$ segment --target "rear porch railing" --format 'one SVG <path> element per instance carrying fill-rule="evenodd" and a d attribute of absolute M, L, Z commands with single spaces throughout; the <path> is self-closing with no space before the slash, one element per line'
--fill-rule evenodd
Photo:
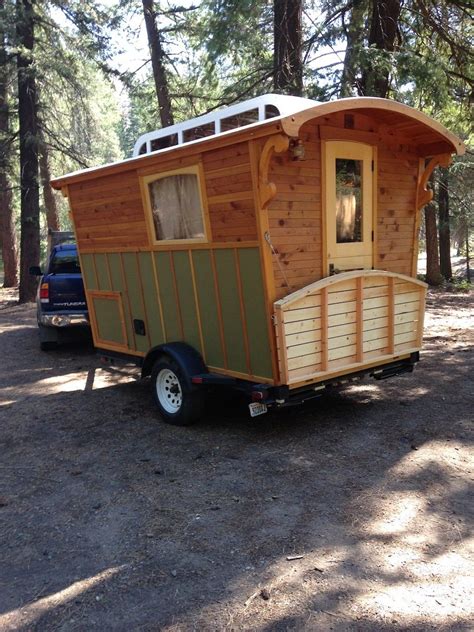
<path fill-rule="evenodd" d="M 320 280 L 285 297 L 274 304 L 274 312 L 281 383 L 293 385 L 312 380 L 323 379 L 327 376 L 349 372 L 419 350 L 422 344 L 423 324 L 426 290 L 425 283 L 404 275 L 384 271 L 362 270 L 339 274 Z"/>

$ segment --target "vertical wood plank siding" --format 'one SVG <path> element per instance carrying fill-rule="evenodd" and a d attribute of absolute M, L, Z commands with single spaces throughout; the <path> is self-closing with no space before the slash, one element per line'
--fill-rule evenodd
<path fill-rule="evenodd" d="M 145 321 L 146 319 L 145 307 L 143 303 L 141 281 L 139 273 L 137 259 L 135 253 L 122 253 L 123 268 L 130 306 L 132 320 L 137 319 Z M 148 337 L 148 333 L 144 336 L 135 333 L 136 350 L 141 352 L 146 353 L 150 347 L 150 343 Z"/>
<path fill-rule="evenodd" d="M 238 250 L 239 264 L 244 308 L 245 312 L 250 358 L 250 362 L 253 375 L 268 376 L 272 374 L 272 361 L 269 346 L 269 340 L 268 329 L 266 325 L 265 300 L 262 289 L 263 283 L 259 253 L 257 249 L 242 248 Z"/>
<path fill-rule="evenodd" d="M 259 251 L 257 247 L 244 248 L 214 249 L 216 267 L 212 266 L 211 251 L 207 249 L 187 250 L 168 252 L 152 252 L 99 253 L 82 255 L 83 276 L 87 291 L 96 294 L 113 290 L 121 294 L 127 337 L 126 346 L 130 353 L 145 354 L 152 347 L 166 342 L 185 341 L 201 353 L 210 369 L 238 374 L 253 379 L 272 380 L 271 354 L 266 319 Z M 103 321 L 111 309 L 95 310 L 99 330 L 108 330 L 109 325 Z M 144 320 L 146 328 L 145 337 L 133 332 L 133 319 Z M 247 334 L 249 358 L 248 364 L 244 341 L 244 327 Z M 95 295 L 93 302 L 89 300 L 89 309 L 99 304 Z M 241 313 L 239 295 L 244 300 Z M 222 316 L 220 320 L 218 299 Z M 153 268 L 154 257 L 156 277 Z"/>
<path fill-rule="evenodd" d="M 217 299 L 214 282 L 214 274 L 211 259 L 211 253 L 206 250 L 196 250 L 192 252 L 192 257 L 195 276 L 195 280 L 200 312 L 204 346 L 204 355 L 209 366 L 218 367 L 225 367 L 225 360 L 223 348 L 223 331 L 221 336 Z"/>
<path fill-rule="evenodd" d="M 197 315 L 197 309 L 194 294 L 192 276 L 188 252 L 186 251 L 175 251 L 172 254 L 176 278 L 176 285 L 183 329 L 183 339 L 202 354 L 203 351 L 200 338 Z"/>
<path fill-rule="evenodd" d="M 233 249 L 219 249 L 214 251 L 217 273 L 217 278 L 221 303 L 221 309 L 223 322 L 224 336 L 227 352 L 228 368 L 241 373 L 247 373 L 247 368 L 243 334 L 243 328 L 240 310 L 239 291 Z"/>
<path fill-rule="evenodd" d="M 122 271 L 122 263 L 120 254 L 116 253 L 112 253 L 107 255 L 110 273 L 112 280 L 112 290 L 121 293 L 123 297 L 127 294 Z M 124 316 L 127 334 L 127 339 L 128 347 L 133 350 L 136 350 L 133 332 L 132 321 L 128 301 L 123 301 Z M 97 255 L 85 255 L 89 256 L 97 257 Z M 86 290 L 88 288 L 86 283 Z"/>
<path fill-rule="evenodd" d="M 145 304 L 145 310 L 148 317 L 148 325 L 151 347 L 156 346 L 165 342 L 161 317 L 157 290 L 154 275 L 152 257 L 152 253 L 138 253 L 139 271 L 139 275 L 142 285 Z"/>
<path fill-rule="evenodd" d="M 156 268 L 160 291 L 160 297 L 163 313 L 165 334 L 167 342 L 181 340 L 184 338 L 181 330 L 177 299 L 173 278 L 169 253 L 165 252 L 155 252 Z"/>

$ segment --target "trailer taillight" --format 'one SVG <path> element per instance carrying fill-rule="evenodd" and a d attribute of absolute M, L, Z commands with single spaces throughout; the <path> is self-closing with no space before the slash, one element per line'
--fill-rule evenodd
<path fill-rule="evenodd" d="M 48 303 L 49 301 L 49 283 L 46 282 L 41 284 L 40 290 L 40 294 L 39 295 L 41 303 Z"/>

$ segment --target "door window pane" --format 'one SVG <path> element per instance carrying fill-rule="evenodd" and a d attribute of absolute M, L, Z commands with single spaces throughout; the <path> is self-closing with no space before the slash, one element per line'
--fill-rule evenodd
<path fill-rule="evenodd" d="M 193 174 L 180 174 L 161 178 L 149 184 L 150 195 L 154 224 L 156 240 L 204 239 L 205 235 L 203 221 L 203 215 L 197 175 Z"/>
<path fill-rule="evenodd" d="M 341 159 L 337 158 L 336 161 L 336 231 L 337 243 L 362 242 L 362 172 L 363 160 Z"/>

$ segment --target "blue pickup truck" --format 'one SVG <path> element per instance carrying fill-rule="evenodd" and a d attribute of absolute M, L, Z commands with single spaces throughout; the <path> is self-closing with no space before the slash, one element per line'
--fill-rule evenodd
<path fill-rule="evenodd" d="M 45 272 L 36 266 L 30 269 L 30 273 L 41 277 L 37 295 L 37 317 L 41 350 L 53 350 L 60 342 L 68 342 L 81 338 L 90 338 L 90 329 L 85 294 L 76 245 L 72 243 L 65 243 L 52 246 Z"/>

